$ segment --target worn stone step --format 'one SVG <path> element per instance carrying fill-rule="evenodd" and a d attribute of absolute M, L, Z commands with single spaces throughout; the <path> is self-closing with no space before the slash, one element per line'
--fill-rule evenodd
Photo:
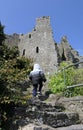
<path fill-rule="evenodd" d="M 17 115 L 21 118 L 19 119 L 17 119 L 17 123 L 19 126 L 19 121 L 21 126 L 21 124 L 26 125 L 29 123 L 33 123 L 32 122 L 38 125 L 38 124 L 42 124 L 50 126 L 54 128 L 66 126 L 73 125 L 79 123 L 79 117 L 78 113 L 72 112 L 66 112 L 62 104 L 57 103 L 53 105 L 49 103 L 43 102 L 37 99 L 35 100 L 29 100 L 25 106 L 19 105 L 17 108 L 16 106 L 15 115 Z"/>
<path fill-rule="evenodd" d="M 78 125 L 72 125 L 67 127 L 53 128 L 52 128 L 48 126 L 43 126 L 45 125 L 38 126 L 33 124 L 29 124 L 22 127 L 19 127 L 18 130 L 83 130 L 83 125 L 82 124 Z"/>
<path fill-rule="evenodd" d="M 54 104 L 44 102 L 40 101 L 37 97 L 36 99 L 31 99 L 33 100 L 28 101 L 29 107 L 33 107 L 32 108 L 34 107 L 38 110 L 42 111 L 55 112 L 61 112 L 65 110 L 64 106 L 60 103 Z"/>
<path fill-rule="evenodd" d="M 38 124 L 36 125 L 40 124 L 44 124 L 50 126 L 54 128 L 60 127 L 67 126 L 79 123 L 79 115 L 77 113 L 65 112 L 51 112 L 41 111 L 34 108 L 32 109 L 33 108 L 29 109 L 27 108 L 24 112 L 23 110 L 21 115 L 21 110 L 18 115 L 19 115 L 19 117 L 23 118 L 17 121 L 23 124 L 27 124 L 31 122 Z"/>
<path fill-rule="evenodd" d="M 65 112 L 46 112 L 42 111 L 44 112 L 40 111 L 27 111 L 26 114 L 26 116 L 29 116 L 27 117 L 33 120 L 35 120 L 36 123 L 40 123 L 48 125 L 55 128 L 58 127 L 66 126 L 76 124 L 79 122 L 79 117 L 77 113 Z"/>

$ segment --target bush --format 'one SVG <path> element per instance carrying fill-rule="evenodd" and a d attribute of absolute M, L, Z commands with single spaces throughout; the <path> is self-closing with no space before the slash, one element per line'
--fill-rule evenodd
<path fill-rule="evenodd" d="M 29 73 L 32 67 L 31 65 L 32 61 L 30 58 L 19 57 L 19 52 L 18 47 L 14 46 L 14 47 L 10 49 L 7 45 L 4 44 L 4 39 L 5 41 L 6 37 L 4 33 L 4 27 L 0 22 L 0 128 L 1 130 L 8 129 L 7 127 L 6 129 L 6 125 L 8 125 L 8 123 L 7 122 L 5 126 L 5 122 L 8 121 L 6 120 L 10 121 L 14 113 L 11 112 L 14 112 L 13 109 L 16 103 L 18 103 L 20 100 L 22 103 L 21 91 L 20 87 L 17 86 L 17 82 L 24 81 L 27 77 L 27 76 Z M 23 102 L 24 104 L 24 101 Z"/>
<path fill-rule="evenodd" d="M 50 78 L 49 87 L 51 89 L 52 93 L 63 93 L 66 97 L 79 95 L 83 95 L 83 87 L 80 88 L 78 85 L 76 88 L 64 89 L 68 86 L 71 86 L 77 84 L 83 83 L 83 69 L 76 69 L 76 67 L 71 65 L 71 63 L 64 62 L 62 63 L 61 64 L 59 68 L 58 73 L 55 73 L 57 74 L 51 76 Z M 69 68 L 67 67 L 70 63 L 70 67 Z M 64 68 L 66 69 L 63 69 Z"/>
<path fill-rule="evenodd" d="M 29 58 L 19 57 L 19 54 L 17 48 L 15 48 L 15 51 L 13 48 L 11 49 L 4 45 L 2 46 L 3 50 L 3 53 L 1 53 L 2 55 L 0 58 L 0 105 L 1 121 L 0 119 L 1 128 L 5 127 L 4 122 L 5 124 L 7 120 L 11 120 L 12 116 L 10 114 L 12 113 L 10 113 L 11 109 L 13 112 L 12 108 L 12 102 L 13 104 L 14 105 L 20 102 L 23 103 L 25 103 L 24 98 L 22 98 L 22 94 L 21 87 L 18 87 L 17 83 L 24 81 L 27 79 L 28 79 L 27 76 L 31 70 L 32 68 L 32 60 Z M 11 114 L 13 115 L 15 113 Z M 8 110 L 7 108 L 8 105 Z"/>

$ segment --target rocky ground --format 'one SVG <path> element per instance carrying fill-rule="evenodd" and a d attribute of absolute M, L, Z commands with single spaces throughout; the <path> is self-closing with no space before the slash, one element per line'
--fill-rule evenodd
<path fill-rule="evenodd" d="M 16 112 L 15 116 L 19 115 L 20 119 L 17 118 L 16 121 L 13 121 L 16 123 L 15 129 L 14 127 L 10 129 L 12 130 L 83 130 L 83 98 L 82 96 L 69 98 L 65 98 L 59 95 L 56 95 L 50 94 L 49 97 L 47 97 L 44 95 L 40 96 L 40 97 L 35 99 L 31 99 L 27 101 L 27 105 L 26 106 L 22 106 L 20 105 L 16 108 Z M 16 128 L 16 126 L 17 126 L 19 127 Z"/>
<path fill-rule="evenodd" d="M 51 94 L 48 99 L 48 102 L 53 103 L 51 104 L 58 103 L 62 103 L 65 108 L 66 113 L 67 112 L 71 112 L 70 113 L 74 112 L 78 113 L 79 117 L 79 122 L 77 124 L 71 125 L 65 127 L 61 127 L 54 129 L 57 130 L 83 130 L 83 96 L 70 97 L 70 98 L 63 97 L 59 95 L 55 95 Z"/>
<path fill-rule="evenodd" d="M 46 94 L 46 88 L 43 88 L 43 92 L 42 96 L 35 98 L 36 99 L 31 98 L 28 100 L 26 105 L 23 105 L 19 104 L 15 109 L 15 113 L 13 121 L 13 124 L 10 125 L 10 130 L 83 130 L 83 96 L 79 96 L 75 97 L 66 98 L 60 95 L 49 94 Z M 30 88 L 30 92 L 31 90 L 33 88 Z M 26 96 L 26 92 L 24 92 L 25 94 Z"/>

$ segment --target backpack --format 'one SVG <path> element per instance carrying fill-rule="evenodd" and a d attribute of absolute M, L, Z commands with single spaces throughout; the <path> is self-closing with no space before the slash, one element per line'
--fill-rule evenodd
<path fill-rule="evenodd" d="M 43 82 L 46 82 L 46 78 L 43 72 L 41 70 L 39 73 L 40 77 Z"/>

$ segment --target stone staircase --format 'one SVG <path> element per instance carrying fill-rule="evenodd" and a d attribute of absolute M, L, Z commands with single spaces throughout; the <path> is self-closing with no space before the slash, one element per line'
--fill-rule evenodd
<path fill-rule="evenodd" d="M 54 103 L 54 104 L 42 101 L 43 97 L 41 95 L 41 97 L 33 99 L 28 100 L 26 105 L 19 104 L 15 109 L 15 111 L 14 120 L 12 125 L 11 130 L 51 130 L 58 129 L 60 128 L 69 126 L 79 124 L 77 123 L 81 123 L 79 121 L 79 117 L 78 113 L 66 111 L 63 105 L 61 104 L 63 103 L 57 103 L 59 102 Z M 29 124 L 33 124 L 32 125 L 30 128 Z"/>

